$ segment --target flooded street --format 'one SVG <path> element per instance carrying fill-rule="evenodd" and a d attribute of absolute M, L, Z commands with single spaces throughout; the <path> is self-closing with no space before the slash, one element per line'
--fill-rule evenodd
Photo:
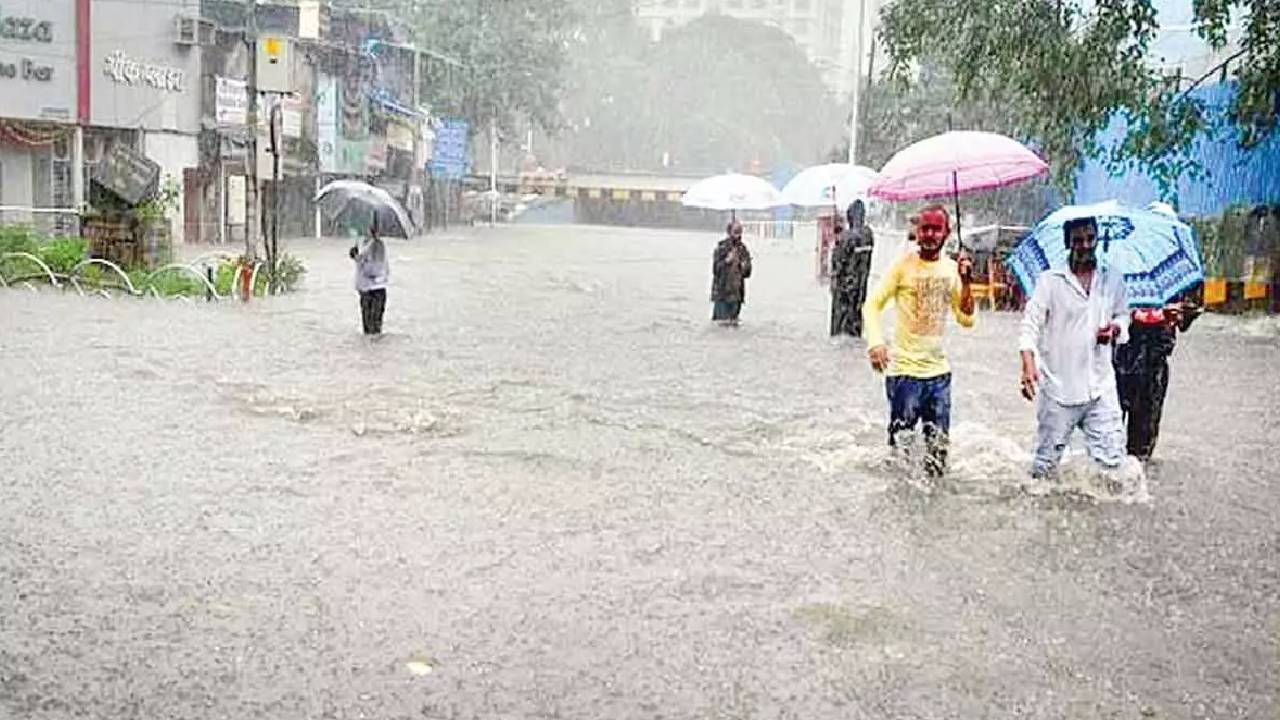
<path fill-rule="evenodd" d="M 1015 315 L 983 313 L 971 334 L 950 329 L 955 391 L 951 478 L 932 494 L 905 480 L 887 460 L 883 382 L 868 369 L 861 345 L 826 338 L 828 294 L 812 280 L 812 241 L 748 241 L 756 260 L 740 330 L 713 327 L 707 297 L 713 235 L 647 230 L 511 227 L 392 242 L 385 338 L 370 344 L 362 337 L 345 242 L 294 244 L 311 269 L 299 294 L 251 304 L 80 298 L 50 290 L 0 289 L 0 718 L 1273 718 L 1280 710 L 1280 484 L 1273 464 L 1280 419 L 1277 333 L 1209 317 L 1178 342 L 1161 438 L 1142 501 L 1024 487 L 1034 416 L 1019 394 Z"/>

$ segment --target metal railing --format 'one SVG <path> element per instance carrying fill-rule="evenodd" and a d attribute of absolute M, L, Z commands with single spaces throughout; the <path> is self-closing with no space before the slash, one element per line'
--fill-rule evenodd
<path fill-rule="evenodd" d="M 18 261 L 7 263 L 11 266 L 29 266 L 32 270 L 12 272 L 7 277 L 0 264 L 0 287 L 13 287 L 19 283 L 34 291 L 32 280 L 46 281 L 53 288 L 71 287 L 84 297 L 87 289 L 110 297 L 109 290 L 120 291 L 131 297 L 159 296 L 155 280 L 166 273 L 181 273 L 191 276 L 203 287 L 206 299 L 221 300 L 235 296 L 235 287 L 226 295 L 220 295 L 215 284 L 208 278 L 207 271 L 211 266 L 210 262 L 237 257 L 229 253 L 208 253 L 189 263 L 169 263 L 152 271 L 136 285 L 127 273 L 117 264 L 101 258 L 91 258 L 79 262 L 67 273 L 55 272 L 40 256 L 25 252 L 0 252 L 0 260 Z M 85 271 L 93 266 L 111 270 L 111 279 L 86 276 Z M 256 290 L 258 276 L 265 263 L 254 259 L 250 287 Z M 184 293 L 179 293 L 175 298 L 192 299 Z"/>

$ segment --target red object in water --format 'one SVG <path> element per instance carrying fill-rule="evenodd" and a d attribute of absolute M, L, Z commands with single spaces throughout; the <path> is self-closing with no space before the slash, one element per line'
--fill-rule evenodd
<path fill-rule="evenodd" d="M 1134 321 L 1142 324 L 1158 324 L 1163 323 L 1165 319 L 1163 310 L 1158 308 L 1141 308 L 1133 310 L 1133 317 Z"/>
<path fill-rule="evenodd" d="M 241 297 L 242 301 L 248 302 L 252 294 L 251 290 L 252 276 L 252 266 L 247 263 L 240 265 L 240 274 L 239 274 Z"/>

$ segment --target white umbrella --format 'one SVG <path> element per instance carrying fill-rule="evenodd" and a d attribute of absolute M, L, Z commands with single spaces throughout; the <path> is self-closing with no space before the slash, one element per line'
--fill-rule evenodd
<path fill-rule="evenodd" d="M 865 198 L 870 185 L 879 178 L 879 173 L 868 167 L 843 163 L 832 163 L 807 168 L 794 177 L 782 191 L 783 198 L 790 204 L 803 207 L 833 206 L 844 207 L 856 199 Z"/>
<path fill-rule="evenodd" d="M 742 174 L 730 173 L 707 178 L 696 183 L 682 196 L 683 206 L 723 211 L 752 210 L 763 210 L 787 204 L 778 191 L 768 182 L 760 178 Z"/>
<path fill-rule="evenodd" d="M 398 201 L 387 191 L 364 182 L 351 180 L 337 180 L 325 185 L 314 198 L 334 218 L 355 207 L 373 215 L 377 221 L 380 234 L 391 237 L 411 237 L 414 233 L 414 224 L 408 214 Z"/>

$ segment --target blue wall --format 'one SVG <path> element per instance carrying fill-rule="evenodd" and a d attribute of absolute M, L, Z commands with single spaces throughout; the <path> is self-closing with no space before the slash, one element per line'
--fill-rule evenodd
<path fill-rule="evenodd" d="M 1232 136 L 1219 139 L 1203 138 L 1198 144 L 1196 153 L 1208 176 L 1198 180 L 1180 179 L 1177 189 L 1177 208 L 1180 213 L 1194 215 L 1213 215 L 1236 203 L 1280 203 L 1280 136 L 1273 136 L 1268 142 L 1250 152 L 1241 151 Z M 1134 170 L 1113 178 L 1101 161 L 1088 160 L 1076 175 L 1075 202 L 1083 204 L 1115 199 L 1131 205 L 1142 205 L 1161 198 L 1157 187 L 1144 172 Z M 1197 90 L 1194 94 L 1214 106 L 1226 109 L 1235 91 L 1229 82 Z M 1100 139 L 1103 147 L 1114 145 L 1123 136 L 1124 120 L 1116 119 Z"/>

